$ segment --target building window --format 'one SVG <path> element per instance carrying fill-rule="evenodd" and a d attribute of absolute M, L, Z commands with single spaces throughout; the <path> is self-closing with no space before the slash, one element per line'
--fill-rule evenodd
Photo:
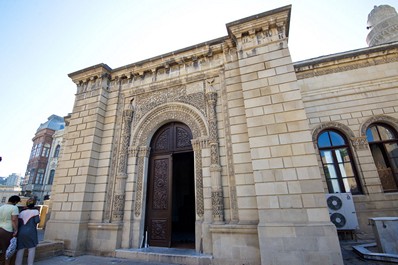
<path fill-rule="evenodd" d="M 36 151 L 35 156 L 38 157 L 40 155 L 42 147 L 42 143 L 39 143 L 36 148 Z"/>
<path fill-rule="evenodd" d="M 362 192 L 353 162 L 351 153 L 345 137 L 337 131 L 328 130 L 321 133 L 318 137 L 318 146 L 329 192 L 330 193 L 345 193 L 350 192 L 353 194 L 361 194 Z"/>
<path fill-rule="evenodd" d="M 6 201 L 6 197 L 2 197 L 1 203 L 5 203 Z"/>
<path fill-rule="evenodd" d="M 390 192 L 398 190 L 397 186 L 398 174 L 398 139 L 396 131 L 389 126 L 382 124 L 373 124 L 367 129 L 366 134 L 374 161 L 378 172 L 382 187 L 385 192 Z"/>
<path fill-rule="evenodd" d="M 49 155 L 50 148 L 50 144 L 45 144 L 43 148 L 42 155 L 44 157 L 48 157 Z"/>
<path fill-rule="evenodd" d="M 58 144 L 55 149 L 54 156 L 54 157 L 58 157 L 59 155 L 60 149 L 60 145 Z"/>
<path fill-rule="evenodd" d="M 44 169 L 39 169 L 37 173 L 37 175 L 35 180 L 35 184 L 43 184 L 44 173 Z"/>
<path fill-rule="evenodd" d="M 54 168 L 53 170 L 50 171 L 48 182 L 47 184 L 50 185 L 54 184 L 53 183 L 55 172 Z"/>
<path fill-rule="evenodd" d="M 34 156 L 36 151 L 36 147 L 38 146 L 34 145 L 33 144 L 30 156 L 30 158 L 31 160 Z"/>
<path fill-rule="evenodd" d="M 29 180 L 28 179 L 28 184 L 33 184 L 35 175 L 35 169 L 33 168 L 34 169 L 30 169 Z"/>

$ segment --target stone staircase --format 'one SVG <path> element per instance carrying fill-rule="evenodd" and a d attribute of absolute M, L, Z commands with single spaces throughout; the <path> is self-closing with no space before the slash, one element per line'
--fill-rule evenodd
<path fill-rule="evenodd" d="M 152 247 L 147 247 L 149 248 L 133 249 L 119 249 L 115 250 L 115 257 L 142 261 L 149 262 L 160 262 L 172 264 L 197 265 L 210 265 L 212 262 L 212 256 L 199 253 L 195 252 L 195 250 L 189 249 L 162 248 Z"/>

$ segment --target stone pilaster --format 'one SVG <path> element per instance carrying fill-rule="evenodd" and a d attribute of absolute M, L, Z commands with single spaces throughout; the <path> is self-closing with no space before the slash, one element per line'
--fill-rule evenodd
<path fill-rule="evenodd" d="M 131 126 L 134 110 L 132 105 L 129 103 L 123 113 L 123 126 L 119 151 L 118 169 L 117 174 L 115 186 L 115 192 L 113 202 L 112 222 L 119 222 L 123 220 L 124 205 L 125 199 L 125 188 L 127 176 L 127 169 L 128 149 L 130 141 L 131 130 Z"/>
<path fill-rule="evenodd" d="M 53 206 L 51 214 L 51 218 L 46 227 L 46 239 L 63 239 L 65 243 L 65 253 L 72 255 L 78 255 L 83 253 L 86 249 L 89 230 L 88 224 L 91 220 L 91 213 L 90 211 L 95 203 L 95 187 L 96 181 L 95 177 L 99 167 L 98 162 L 100 158 L 101 140 L 103 136 L 105 115 L 109 94 L 108 88 L 109 82 L 109 70 L 106 65 L 99 65 L 94 67 L 88 72 L 77 72 L 69 75 L 77 85 L 77 90 L 74 107 L 71 116 L 67 132 L 64 137 L 65 138 L 64 155 L 59 161 L 57 172 L 57 183 L 53 198 Z"/>
<path fill-rule="evenodd" d="M 227 24 L 228 31 L 237 48 L 238 57 L 237 62 L 242 81 L 241 85 L 248 132 L 259 217 L 258 232 L 262 265 L 271 264 L 343 264 L 340 248 L 335 227 L 330 221 L 325 201 L 320 173 L 314 149 L 296 151 L 302 145 L 312 146 L 311 136 L 300 90 L 297 85 L 297 80 L 287 45 L 290 14 L 290 5 L 251 17 Z"/>
<path fill-rule="evenodd" d="M 206 92 L 208 108 L 209 138 L 210 152 L 211 160 L 210 171 L 212 184 L 211 185 L 212 190 L 211 197 L 212 195 L 213 221 L 215 223 L 224 223 L 224 211 L 223 196 L 221 178 L 221 168 L 219 160 L 218 138 L 217 129 L 216 105 L 217 99 L 217 93 L 211 83 L 208 83 L 208 87 Z"/>

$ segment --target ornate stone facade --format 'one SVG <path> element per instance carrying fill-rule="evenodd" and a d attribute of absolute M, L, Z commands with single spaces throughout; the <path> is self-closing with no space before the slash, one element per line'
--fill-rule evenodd
<path fill-rule="evenodd" d="M 153 208 L 147 206 L 154 201 L 157 208 L 166 210 L 174 194 L 165 193 L 164 187 L 172 183 L 171 177 L 182 171 L 194 188 L 194 201 L 188 208 L 194 208 L 194 220 L 190 221 L 193 228 L 193 247 L 196 252 L 207 256 L 212 264 L 343 264 L 336 229 L 330 221 L 325 199 L 326 182 L 317 147 L 318 135 L 328 129 L 339 131 L 345 135 L 353 149 L 366 193 L 355 199 L 359 207 L 366 207 L 360 214 L 362 229 L 365 212 L 376 205 L 373 198 L 383 198 L 375 167 L 372 168 L 371 156 L 366 138 L 366 130 L 370 124 L 384 122 L 397 129 L 396 75 L 397 49 L 395 44 L 364 49 L 314 60 L 292 63 L 288 48 L 290 5 L 227 24 L 227 36 L 129 65 L 114 69 L 102 63 L 73 73 L 69 75 L 77 86 L 76 100 L 65 139 L 66 143 L 64 154 L 59 166 L 51 219 L 46 230 L 46 238 L 65 240 L 66 252 L 75 255 L 86 252 L 107 255 L 125 256 L 126 250 L 144 247 L 149 235 L 153 240 L 168 239 L 167 219 L 153 217 L 150 230 L 146 222 Z M 177 153 L 166 153 L 168 141 L 163 141 L 157 132 L 171 123 L 185 124 L 193 137 L 180 146 L 191 145 L 191 149 L 179 155 L 192 156 L 193 166 L 154 161 L 154 147 L 157 155 L 178 160 Z M 364 70 L 378 74 L 371 79 L 362 78 Z M 154 194 L 149 188 L 149 183 L 155 183 Z M 170 166 L 179 170 L 168 174 Z M 352 107 L 348 113 L 344 111 L 347 105 Z M 388 75 L 382 70 L 390 68 Z M 347 76 L 340 78 L 334 76 L 343 74 Z M 152 146 L 155 137 L 157 146 Z M 58 225 L 65 227 L 61 232 Z"/>

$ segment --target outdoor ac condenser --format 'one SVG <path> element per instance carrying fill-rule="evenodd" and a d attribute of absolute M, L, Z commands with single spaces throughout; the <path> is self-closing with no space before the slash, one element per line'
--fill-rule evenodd
<path fill-rule="evenodd" d="M 356 230 L 359 226 L 352 195 L 351 193 L 334 193 L 332 194 L 326 194 L 326 199 L 327 205 L 331 220 L 335 225 L 338 230 Z"/>

